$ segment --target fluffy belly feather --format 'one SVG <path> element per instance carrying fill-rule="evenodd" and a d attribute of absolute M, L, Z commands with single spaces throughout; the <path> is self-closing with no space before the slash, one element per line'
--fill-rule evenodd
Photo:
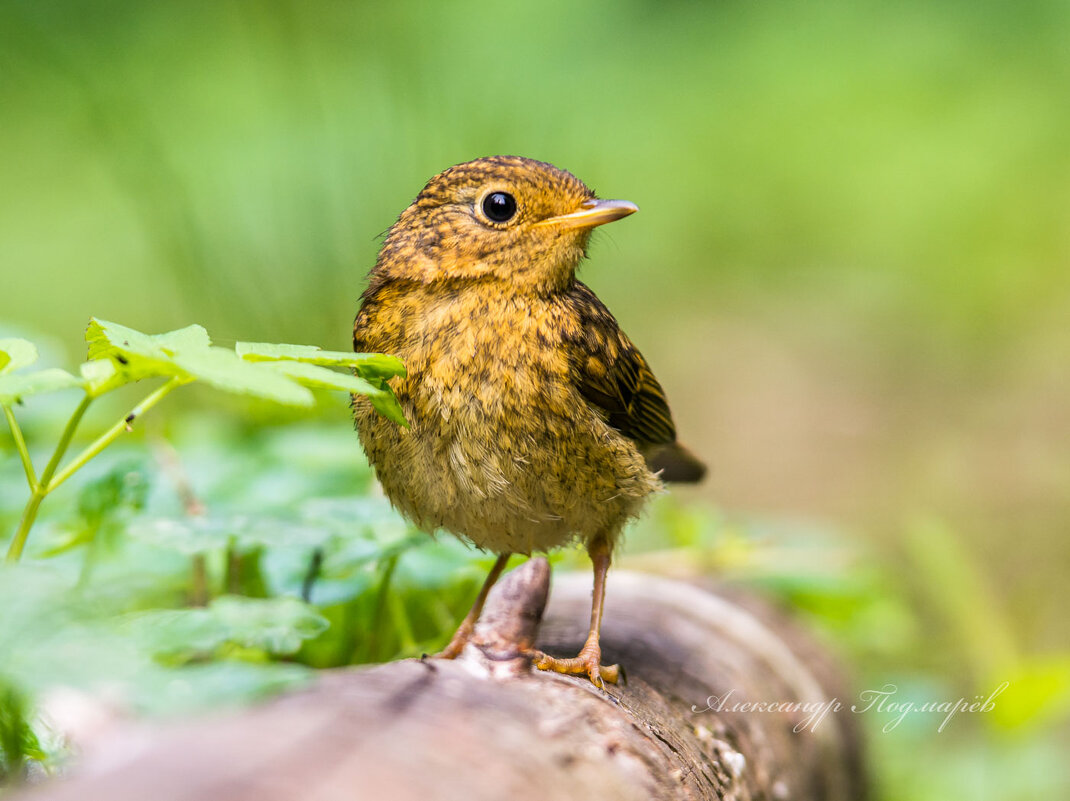
<path fill-rule="evenodd" d="M 534 318 L 521 318 L 504 342 L 500 332 L 469 323 L 470 319 L 439 321 L 429 336 L 408 336 L 404 342 L 382 343 L 380 349 L 398 354 L 407 364 L 409 376 L 392 384 L 412 428 L 404 429 L 378 416 L 367 403 L 358 398 L 355 417 L 360 438 L 387 496 L 400 511 L 425 530 L 446 529 L 482 548 L 497 552 L 531 552 L 551 549 L 574 539 L 586 540 L 600 533 L 614 539 L 628 519 L 638 513 L 644 500 L 661 486 L 634 444 L 607 425 L 570 384 L 567 363 L 552 349 L 527 346 L 546 334 L 535 329 Z M 433 353 L 425 343 L 438 345 Z"/>

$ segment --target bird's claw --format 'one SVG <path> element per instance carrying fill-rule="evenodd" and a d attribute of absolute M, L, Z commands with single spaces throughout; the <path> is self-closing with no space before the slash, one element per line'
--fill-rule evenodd
<path fill-rule="evenodd" d="M 621 670 L 619 665 L 602 665 L 600 648 L 589 649 L 585 647 L 576 658 L 562 658 L 554 657 L 540 651 L 535 651 L 533 655 L 533 664 L 537 669 L 556 672 L 571 675 L 587 675 L 591 682 L 600 689 L 604 689 L 604 683 L 617 684 L 621 676 Z"/>

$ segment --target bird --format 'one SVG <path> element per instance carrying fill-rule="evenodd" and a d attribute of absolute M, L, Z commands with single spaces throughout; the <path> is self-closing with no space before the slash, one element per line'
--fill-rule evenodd
<path fill-rule="evenodd" d="M 358 436 L 386 496 L 400 513 L 426 532 L 446 531 L 497 557 L 474 603 L 439 658 L 458 657 L 471 636 L 488 594 L 513 554 L 544 553 L 579 541 L 587 548 L 594 574 L 589 635 L 576 658 L 559 658 L 536 650 L 531 655 L 535 668 L 588 677 L 598 688 L 619 681 L 619 665 L 602 665 L 600 637 L 607 574 L 624 526 L 666 482 L 698 482 L 706 466 L 679 442 L 664 391 L 646 361 L 602 301 L 576 275 L 594 228 L 632 215 L 639 208 L 629 201 L 601 199 L 574 175 L 551 164 L 517 156 L 489 156 L 453 166 L 431 178 L 388 231 L 370 274 L 352 330 L 354 351 L 394 354 L 404 362 L 407 374 L 390 382 L 408 424 L 407 428 L 378 415 L 364 397 L 355 394 L 352 407 Z"/>

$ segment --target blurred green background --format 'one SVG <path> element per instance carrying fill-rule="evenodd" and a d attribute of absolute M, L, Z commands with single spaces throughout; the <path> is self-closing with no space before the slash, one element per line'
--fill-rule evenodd
<path fill-rule="evenodd" d="M 956 687 L 973 688 L 1003 669 L 1045 676 L 1035 705 L 1064 704 L 1070 648 L 1070 55 L 1070 3 L 1059 0 L 1021 2 L 613 2 L 516 4 L 289 2 L 80 3 L 4 0 L 0 5 L 0 326 L 82 357 L 81 333 L 90 314 L 153 332 L 201 322 L 217 340 L 287 341 L 345 350 L 359 295 L 383 233 L 431 175 L 452 164 L 496 152 L 532 156 L 573 171 L 602 195 L 638 202 L 642 214 L 598 233 L 582 273 L 647 355 L 670 395 L 681 437 L 713 465 L 705 486 L 679 495 L 696 504 L 716 503 L 726 516 L 821 530 L 864 549 L 906 588 L 920 632 L 906 658 Z M 971 766 L 1008 749 L 985 733 Z M 1027 735 L 1047 742 L 1051 725 L 1040 723 Z"/>

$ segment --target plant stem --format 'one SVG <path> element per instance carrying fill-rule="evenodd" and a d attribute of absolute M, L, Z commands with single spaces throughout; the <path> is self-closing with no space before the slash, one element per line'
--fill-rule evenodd
<path fill-rule="evenodd" d="M 31 496 L 26 505 L 18 528 L 6 555 L 7 562 L 18 561 L 24 548 L 28 535 L 44 497 L 61 485 L 74 473 L 130 428 L 135 419 L 153 407 L 172 390 L 190 379 L 175 377 L 148 395 L 125 416 L 78 455 L 60 473 L 55 472 L 70 444 L 77 428 L 93 399 L 89 394 L 85 395 L 68 422 L 48 464 L 37 481 L 31 485 Z M 9 423 L 13 420 L 13 416 L 9 416 Z M 21 434 L 16 437 L 17 442 Z"/>
<path fill-rule="evenodd" d="M 3 409 L 13 437 L 16 448 L 20 456 L 31 492 L 35 490 L 38 484 L 34 468 L 25 441 L 23 434 L 11 408 L 3 404 Z"/>
<path fill-rule="evenodd" d="M 174 389 L 188 380 L 175 377 L 150 394 L 130 411 L 124 418 L 119 421 L 84 450 L 48 483 L 43 475 L 42 482 L 46 486 L 45 493 L 50 492 L 62 484 L 74 473 L 124 433 L 130 431 L 132 423 L 155 405 Z"/>
<path fill-rule="evenodd" d="M 241 590 L 241 582 L 242 560 L 241 555 L 237 547 L 236 538 L 231 536 L 228 541 L 225 554 L 225 587 L 224 591 L 231 594 L 240 594 Z"/>
<path fill-rule="evenodd" d="M 38 485 L 38 491 L 45 496 L 50 490 L 50 481 L 72 440 L 76 430 L 93 399 L 90 395 L 86 394 L 72 415 L 63 431 L 52 456 L 41 475 Z"/>
<path fill-rule="evenodd" d="M 18 561 L 20 557 L 30 530 L 36 517 L 37 512 L 44 495 L 38 486 L 32 493 L 26 505 L 18 528 L 5 557 L 6 561 L 10 563 Z"/>
<path fill-rule="evenodd" d="M 383 574 L 376 597 L 371 628 L 371 634 L 366 641 L 368 661 L 379 661 L 379 655 L 383 650 L 383 642 L 385 638 L 385 615 L 391 582 L 400 556 L 396 554 L 387 559 L 383 567 Z"/>
<path fill-rule="evenodd" d="M 302 582 L 301 597 L 306 603 L 310 603 L 313 587 L 320 573 L 324 556 L 323 547 L 318 547 L 313 551 L 308 568 Z"/>
<path fill-rule="evenodd" d="M 203 553 L 193 554 L 191 563 L 192 571 L 192 584 L 190 602 L 191 605 L 197 607 L 207 606 L 208 596 L 207 567 L 205 555 Z"/>
<path fill-rule="evenodd" d="M 40 504 L 51 489 L 50 482 L 61 459 L 69 446 L 74 434 L 93 398 L 86 394 L 68 421 L 50 460 L 32 490 L 31 495 L 25 507 L 19 526 L 6 554 L 6 561 L 11 562 L 18 561 L 24 548 L 30 529 L 35 521 Z"/>

